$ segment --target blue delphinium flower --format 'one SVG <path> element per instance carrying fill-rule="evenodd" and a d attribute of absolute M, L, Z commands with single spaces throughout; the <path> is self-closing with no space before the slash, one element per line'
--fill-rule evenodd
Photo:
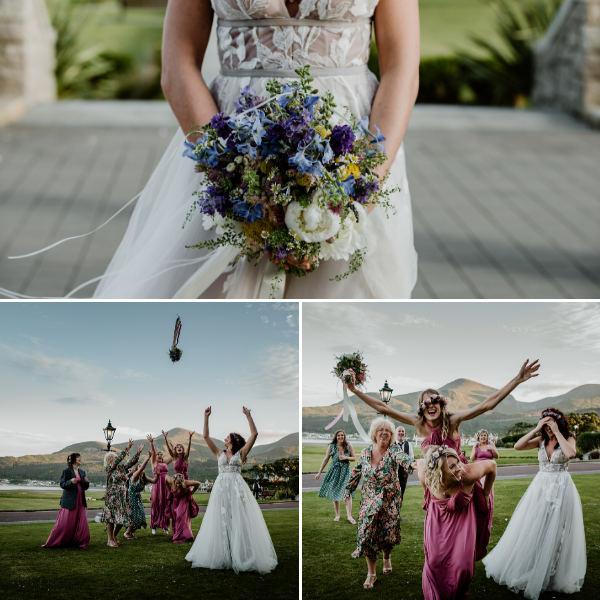
<path fill-rule="evenodd" d="M 225 117 L 224 112 L 219 112 L 212 117 L 210 124 L 217 132 L 220 138 L 225 139 L 229 136 L 230 132 L 228 125 L 228 117 Z"/>
<path fill-rule="evenodd" d="M 349 196 L 354 196 L 355 192 L 355 178 L 353 175 L 349 175 L 345 180 L 341 182 L 341 186 L 345 194 Z"/>
<path fill-rule="evenodd" d="M 303 104 L 305 108 L 306 109 L 307 109 L 310 115 L 311 121 L 314 117 L 314 108 L 317 103 L 320 99 L 320 97 L 318 96 L 309 96 L 304 100 Z"/>
<path fill-rule="evenodd" d="M 369 126 L 369 119 L 366 115 L 359 123 L 359 129 L 368 137 L 372 139 L 372 141 L 376 142 L 377 146 L 380 151 L 385 152 L 385 148 L 381 142 L 387 139 L 381 132 L 378 126 L 374 124 L 377 133 L 376 135 L 370 132 L 368 128 Z"/>
<path fill-rule="evenodd" d="M 263 214 L 262 203 L 251 205 L 247 202 L 241 199 L 233 201 L 233 210 L 235 215 L 241 217 L 245 219 L 249 222 L 254 222 L 258 219 L 262 218 Z"/>
<path fill-rule="evenodd" d="M 345 154 L 350 150 L 355 139 L 354 133 L 351 127 L 347 125 L 336 125 L 332 130 L 330 138 L 330 144 L 333 151 L 336 155 L 341 155 Z"/>
<path fill-rule="evenodd" d="M 315 177 L 321 176 L 323 173 L 322 165 L 319 161 L 306 154 L 306 148 L 301 148 L 296 154 L 288 159 L 288 164 L 297 168 L 300 173 L 313 175 Z"/>
<path fill-rule="evenodd" d="M 282 108 L 286 108 L 291 99 L 291 93 L 297 88 L 292 88 L 287 84 L 283 84 L 282 89 L 282 94 L 288 94 L 278 98 L 276 101 Z"/>
<path fill-rule="evenodd" d="M 223 217 L 225 217 L 225 213 L 228 196 L 222 189 L 217 186 L 210 186 L 202 193 L 197 202 L 201 212 L 202 213 L 212 216 L 217 212 Z"/>
<path fill-rule="evenodd" d="M 184 142 L 185 149 L 182 155 L 183 157 L 187 157 L 197 161 L 196 149 L 204 140 L 204 135 L 199 136 L 197 139 L 195 144 L 186 140 Z"/>
<path fill-rule="evenodd" d="M 332 159 L 334 155 L 333 151 L 330 144 L 329 140 L 323 140 L 319 134 L 315 132 L 313 140 L 314 145 L 322 154 L 322 163 L 325 164 L 329 163 Z"/>

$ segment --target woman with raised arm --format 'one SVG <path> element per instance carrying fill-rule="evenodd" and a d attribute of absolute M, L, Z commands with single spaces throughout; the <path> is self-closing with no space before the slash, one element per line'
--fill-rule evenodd
<path fill-rule="evenodd" d="M 67 467 L 63 471 L 60 481 L 60 486 L 63 490 L 60 502 L 61 507 L 55 524 L 47 541 L 43 547 L 52 548 L 73 547 L 87 549 L 90 539 L 90 533 L 87 518 L 85 492 L 89 487 L 89 480 L 81 466 L 81 455 L 77 453 L 70 453 L 67 458 Z"/>
<path fill-rule="evenodd" d="M 183 444 L 178 444 L 174 446 L 168 439 L 168 432 L 162 431 L 167 447 L 167 449 L 173 461 L 175 473 L 178 474 L 183 474 L 185 480 L 188 480 L 188 464 L 191 447 L 192 438 L 195 432 L 193 431 L 188 432 L 189 438 L 187 450 L 185 450 Z M 167 480 L 170 486 L 172 484 L 171 480 L 168 476 Z"/>
<path fill-rule="evenodd" d="M 191 518 L 195 518 L 199 512 L 199 508 L 193 497 L 193 495 L 200 485 L 200 482 L 186 480 L 182 473 L 177 473 L 169 483 L 168 481 L 169 491 L 167 495 L 167 499 L 169 506 L 169 511 L 172 521 L 172 535 L 174 543 L 183 543 L 195 541 L 191 528 Z"/>
<path fill-rule="evenodd" d="M 151 457 L 153 474 L 158 478 L 157 482 L 153 485 L 151 495 L 151 531 L 154 536 L 157 529 L 163 529 L 167 535 L 169 531 L 169 525 L 170 519 L 167 515 L 167 485 L 166 480 L 168 476 L 168 465 L 173 459 L 169 456 L 165 461 L 163 451 L 156 451 L 154 444 L 154 439 L 152 435 L 148 433 L 147 438 L 150 442 L 152 455 Z"/>
<path fill-rule="evenodd" d="M 345 433 L 342 429 L 335 432 L 332 440 L 327 449 L 326 454 L 319 471 L 315 477 L 317 481 L 330 458 L 332 463 L 328 470 L 318 493 L 318 497 L 324 497 L 333 501 L 335 516 L 334 521 L 340 521 L 340 502 L 344 500 L 344 491 L 350 475 L 350 462 L 354 462 L 356 459 L 353 447 L 348 441 Z M 354 491 L 346 504 L 347 520 L 353 525 L 357 524 L 352 515 L 352 500 L 355 496 Z"/>
<path fill-rule="evenodd" d="M 397 411 L 380 400 L 372 397 L 358 390 L 354 381 L 348 385 L 348 390 L 355 394 L 358 398 L 379 412 L 408 425 L 412 425 L 423 438 L 421 445 L 424 453 L 429 445 L 446 445 L 454 449 L 462 463 L 469 464 L 466 458 L 461 451 L 461 441 L 459 429 L 461 423 L 481 415 L 493 409 L 519 385 L 533 377 L 537 377 L 537 372 L 540 366 L 537 360 L 531 363 L 527 359 L 521 368 L 517 376 L 503 387 L 492 394 L 480 404 L 472 408 L 452 413 L 447 410 L 448 399 L 441 396 L 437 390 L 428 389 L 421 393 L 418 403 L 418 410 L 416 415 Z"/>
<path fill-rule="evenodd" d="M 139 445 L 137 453 L 126 463 L 122 463 L 133 444 L 131 438 L 127 447 L 118 455 L 114 452 L 108 452 L 104 458 L 104 464 L 107 475 L 107 483 L 105 505 L 101 521 L 107 523 L 108 547 L 118 547 L 120 544 L 117 537 L 120 530 L 123 526 L 129 527 L 132 523 L 132 511 L 127 499 L 128 469 L 137 463 L 145 444 Z"/>
<path fill-rule="evenodd" d="M 147 457 L 144 462 L 133 470 L 129 483 L 129 502 L 132 513 L 132 522 L 130 526 L 124 534 L 124 538 L 129 539 L 136 539 L 134 532 L 141 528 L 147 528 L 147 523 L 141 494 L 148 483 L 156 484 L 158 480 L 158 474 L 152 479 L 145 474 L 145 469 L 152 456 L 152 450 L 150 449 Z"/>
<path fill-rule="evenodd" d="M 417 461 L 418 475 L 425 492 L 423 508 L 426 512 L 424 527 L 424 544 L 425 562 L 422 577 L 422 587 L 425 600 L 446 600 L 463 599 L 467 597 L 476 562 L 485 556 L 490 534 L 488 514 L 494 509 L 490 504 L 490 494 L 496 476 L 497 464 L 490 459 L 465 466 L 454 448 L 443 446 L 428 446 L 424 459 Z M 486 480 L 484 487 L 478 482 L 483 476 Z"/>
<path fill-rule="evenodd" d="M 515 450 L 527 450 L 538 449 L 539 471 L 518 504 L 504 533 L 496 546 L 484 560 L 487 576 L 515 592 L 523 591 L 526 598 L 536 600 L 542 592 L 574 593 L 580 591 L 586 572 L 586 545 L 581 500 L 568 471 L 569 460 L 576 456 L 576 441 L 571 431 L 569 420 L 560 409 L 548 408 L 543 411 L 538 425 L 515 444 Z"/>
<path fill-rule="evenodd" d="M 390 420 L 380 416 L 373 420 L 370 427 L 369 436 L 373 443 L 363 450 L 347 484 L 344 495 L 344 501 L 349 504 L 352 493 L 356 490 L 362 476 L 363 480 L 357 537 L 357 548 L 352 554 L 353 559 L 365 554 L 369 574 L 362 587 L 366 589 L 372 588 L 377 578 L 376 573 L 377 560 L 380 552 L 383 558 L 383 574 L 392 573 L 391 551 L 401 540 L 400 511 L 402 503 L 400 483 L 398 477 L 398 469 L 401 464 L 410 474 L 414 463 L 394 442 L 395 438 L 395 430 Z"/>
<path fill-rule="evenodd" d="M 250 435 L 247 441 L 240 435 L 232 432 L 224 440 L 225 450 L 219 449 L 209 435 L 209 418 L 211 414 L 211 406 L 205 410 L 204 419 L 203 437 L 210 449 L 218 460 L 219 473 L 212 490 L 207 508 L 198 536 L 186 558 L 195 567 L 215 569 L 232 569 L 237 573 L 241 571 L 255 571 L 264 574 L 273 570 L 277 564 L 277 557 L 265 522 L 258 504 L 241 474 L 242 467 L 257 438 L 258 433 L 249 409 L 242 407 L 250 428 Z"/>

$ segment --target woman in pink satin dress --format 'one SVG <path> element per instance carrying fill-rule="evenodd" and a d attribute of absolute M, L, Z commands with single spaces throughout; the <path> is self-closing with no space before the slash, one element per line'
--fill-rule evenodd
<path fill-rule="evenodd" d="M 417 461 L 418 475 L 424 489 L 424 501 L 423 508 L 426 512 L 424 528 L 424 544 L 425 562 L 422 578 L 424 600 L 460 600 L 467 598 L 476 563 L 486 555 L 490 535 L 493 506 L 490 502 L 490 494 L 496 475 L 497 464 L 491 460 L 485 460 L 465 466 L 456 451 L 448 446 L 429 446 L 424 458 Z M 485 484 L 482 488 L 478 480 L 485 476 Z"/>
<path fill-rule="evenodd" d="M 171 457 L 165 460 L 162 450 L 157 452 L 154 446 L 154 438 L 149 434 L 147 437 L 151 445 L 152 457 L 152 469 L 154 474 L 158 477 L 158 482 L 152 485 L 151 500 L 151 531 L 154 536 L 157 529 L 163 529 L 167 535 L 169 531 L 170 518 L 167 514 L 167 485 L 166 480 L 168 476 L 168 464 L 173 461 Z"/>
<path fill-rule="evenodd" d="M 167 449 L 173 462 L 175 473 L 183 475 L 185 480 L 188 480 L 188 464 L 191 447 L 192 438 L 195 432 L 193 431 L 188 432 L 189 438 L 187 450 L 185 450 L 183 444 L 178 444 L 174 446 L 168 439 L 168 432 L 162 431 L 167 445 Z M 171 478 L 167 478 L 167 482 L 172 485 Z"/>
<path fill-rule="evenodd" d="M 84 471 L 80 469 L 81 457 L 79 453 L 71 453 L 67 459 L 67 467 L 62 473 L 60 483 L 63 492 L 60 504 L 61 506 L 57 520 L 47 541 L 43 548 L 55 548 L 72 547 L 87 549 L 90 538 L 89 526 L 87 521 L 85 492 L 89 487 L 89 481 Z"/>
<path fill-rule="evenodd" d="M 198 512 L 198 507 L 193 498 L 193 495 L 200 485 L 200 482 L 194 481 L 186 481 L 180 472 L 173 477 L 168 494 L 168 501 L 170 505 L 170 512 L 172 520 L 172 535 L 174 543 L 183 543 L 195 541 L 191 529 L 191 518 L 197 516 Z"/>
<path fill-rule="evenodd" d="M 518 386 L 533 377 L 537 377 L 537 372 L 540 366 L 537 360 L 531 363 L 527 360 L 522 366 L 517 376 L 512 379 L 502 388 L 491 394 L 485 401 L 471 408 L 454 413 L 450 413 L 447 407 L 449 400 L 441 395 L 435 389 L 426 389 L 419 397 L 417 414 L 403 413 L 387 405 L 379 399 L 373 398 L 357 389 L 354 383 L 348 384 L 348 390 L 377 411 L 405 424 L 414 426 L 419 435 L 424 438 L 421 444 L 424 453 L 430 445 L 447 445 L 456 451 L 460 461 L 468 465 L 468 461 L 461 451 L 460 424 L 464 421 L 470 420 L 492 410 Z"/>

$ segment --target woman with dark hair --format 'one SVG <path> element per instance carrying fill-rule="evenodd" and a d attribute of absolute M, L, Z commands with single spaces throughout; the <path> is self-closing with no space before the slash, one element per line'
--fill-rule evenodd
<path fill-rule="evenodd" d="M 158 528 L 163 529 L 166 535 L 169 531 L 170 518 L 167 514 L 167 492 L 168 490 L 166 480 L 168 476 L 168 465 L 173 459 L 169 456 L 165 461 L 163 452 L 155 449 L 153 436 L 150 433 L 147 437 L 150 443 L 152 455 L 151 462 L 153 473 L 158 478 L 156 483 L 152 486 L 151 499 L 151 531 L 154 536 Z"/>
<path fill-rule="evenodd" d="M 531 363 L 527 359 L 517 375 L 501 389 L 496 391 L 480 404 L 471 408 L 453 413 L 449 412 L 448 407 L 449 400 L 441 395 L 434 389 L 428 389 L 421 393 L 418 402 L 417 415 L 397 411 L 380 400 L 372 397 L 358 390 L 354 381 L 348 385 L 348 390 L 377 411 L 405 424 L 414 426 L 419 435 L 424 438 L 421 444 L 423 452 L 427 452 L 427 447 L 431 445 L 445 445 L 454 449 L 463 463 L 468 464 L 468 461 L 461 451 L 460 424 L 464 421 L 470 420 L 492 410 L 518 386 L 533 377 L 537 377 L 537 371 L 540 366 L 537 360 Z"/>
<path fill-rule="evenodd" d="M 185 450 L 183 444 L 179 443 L 174 446 L 168 439 L 168 432 L 162 431 L 167 446 L 167 450 L 173 461 L 175 473 L 183 473 L 184 479 L 188 480 L 188 462 L 191 449 L 192 436 L 196 433 L 193 431 L 188 432 L 189 438 L 187 450 Z M 168 484 L 171 485 L 171 481 L 168 477 Z"/>
<path fill-rule="evenodd" d="M 70 546 L 79 548 L 87 549 L 90 538 L 89 526 L 87 521 L 85 492 L 89 487 L 89 479 L 81 468 L 81 457 L 79 453 L 71 453 L 67 458 L 67 467 L 63 470 L 60 481 L 60 486 L 63 490 L 60 505 L 61 506 L 57 520 L 47 541 L 43 548 L 57 548 Z"/>
<path fill-rule="evenodd" d="M 148 456 L 142 464 L 132 470 L 129 482 L 129 502 L 132 514 L 132 523 L 125 533 L 123 538 L 130 539 L 136 539 L 134 532 L 138 529 L 143 528 L 147 528 L 147 523 L 141 494 L 148 483 L 156 484 L 158 480 L 158 475 L 155 475 L 154 479 L 149 478 L 144 471 L 152 455 L 152 450 L 148 450 Z"/>
<path fill-rule="evenodd" d="M 446 446 L 429 446 L 424 458 L 417 462 L 418 474 L 424 490 L 424 501 L 423 508 L 426 512 L 424 527 L 424 546 L 425 562 L 422 575 L 422 587 L 425 600 L 450 600 L 467 598 L 476 562 L 485 556 L 489 540 L 488 515 L 493 509 L 490 502 L 491 492 L 496 477 L 497 467 L 495 461 L 487 460 L 465 465 L 456 451 Z M 481 486 L 478 481 L 485 477 L 485 486 Z"/>
<path fill-rule="evenodd" d="M 200 482 L 186 480 L 182 474 L 178 473 L 172 479 L 167 496 L 172 522 L 172 535 L 174 543 L 183 543 L 195 541 L 191 529 L 191 518 L 195 518 L 199 512 L 198 504 L 193 500 L 193 495 L 200 485 Z"/>
<path fill-rule="evenodd" d="M 127 447 L 118 455 L 114 452 L 108 452 L 103 460 L 107 476 L 107 482 L 105 506 L 101 520 L 107 524 L 108 541 L 107 546 L 115 548 L 119 546 L 118 533 L 123 526 L 128 527 L 132 524 L 132 512 L 127 497 L 128 469 L 138 462 L 140 454 L 144 448 L 144 444 L 139 445 L 137 453 L 130 459 L 124 463 L 122 463 L 134 442 L 130 439 Z"/>
<path fill-rule="evenodd" d="M 225 450 L 219 449 L 209 435 L 209 417 L 212 411 L 210 407 L 205 410 L 204 419 L 203 437 L 209 447 L 218 460 L 219 473 L 211 492 L 209 503 L 196 540 L 186 558 L 195 567 L 215 569 L 232 569 L 237 573 L 241 571 L 256 571 L 262 574 L 271 572 L 277 566 L 277 557 L 265 522 L 257 502 L 241 474 L 242 467 L 257 438 L 258 433 L 249 409 L 243 407 L 243 411 L 247 418 L 250 428 L 250 436 L 247 441 L 239 434 L 232 433 L 224 439 Z"/>
<path fill-rule="evenodd" d="M 576 488 L 568 472 L 568 463 L 576 454 L 576 442 L 570 428 L 569 420 L 560 409 L 548 408 L 543 411 L 538 425 L 515 444 L 515 450 L 538 449 L 539 471 L 518 504 L 504 533 L 496 546 L 483 561 L 487 576 L 515 592 L 523 591 L 526 598 L 536 600 L 543 591 L 573 593 L 580 590 L 584 580 L 586 569 L 586 546 L 581 501 Z"/>
<path fill-rule="evenodd" d="M 315 477 L 317 481 L 330 458 L 332 463 L 328 470 L 318 493 L 318 497 L 323 497 L 333 501 L 335 516 L 334 521 L 340 521 L 340 502 L 344 500 L 344 493 L 350 474 L 350 462 L 356 460 L 354 450 L 352 446 L 347 440 L 346 433 L 342 430 L 337 430 L 333 436 L 332 442 L 328 446 L 325 457 L 319 471 Z M 357 524 L 351 514 L 352 507 L 352 500 L 355 496 L 354 491 L 346 504 L 347 520 L 353 525 Z"/>

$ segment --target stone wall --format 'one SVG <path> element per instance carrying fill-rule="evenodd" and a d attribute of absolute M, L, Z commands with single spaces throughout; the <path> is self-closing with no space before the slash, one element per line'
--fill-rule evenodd
<path fill-rule="evenodd" d="M 555 108 L 566 111 L 581 117 L 595 124 L 600 124 L 600 0 L 564 0 L 559 12 L 543 39 L 535 45 L 535 76 L 532 100 L 536 106 Z"/>
<path fill-rule="evenodd" d="M 0 125 L 19 117 L 28 108 L 42 102 L 56 101 L 56 85 L 54 75 L 55 56 L 54 51 L 55 33 L 51 26 L 44 0 L 0 0 Z"/>

